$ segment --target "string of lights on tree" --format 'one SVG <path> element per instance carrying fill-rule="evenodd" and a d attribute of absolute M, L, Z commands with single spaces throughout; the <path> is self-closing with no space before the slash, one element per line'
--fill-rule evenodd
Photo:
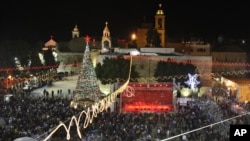
<path fill-rule="evenodd" d="M 83 105 L 79 103 L 84 103 L 84 105 L 84 106 L 87 106 L 87 103 L 90 104 L 93 102 L 99 101 L 103 96 L 103 95 L 100 90 L 99 87 L 97 78 L 90 55 L 89 45 L 88 42 L 90 38 L 90 37 L 87 36 L 85 39 L 86 39 L 87 43 L 84 54 L 83 61 L 79 77 L 78 78 L 75 90 L 75 95 L 73 98 L 73 102 L 75 105 L 73 106 L 82 105 Z M 81 102 L 79 101 L 81 98 Z"/>

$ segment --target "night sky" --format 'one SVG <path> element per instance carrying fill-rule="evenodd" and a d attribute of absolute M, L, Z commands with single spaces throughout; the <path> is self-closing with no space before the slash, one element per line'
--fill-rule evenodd
<path fill-rule="evenodd" d="M 69 0 L 62 1 L 54 0 L 42 0 L 38 1 L 24 0 L 2 0 L 0 3 L 1 13 L 0 36 L 1 40 L 12 39 L 21 39 L 29 41 L 47 41 L 52 34 L 56 41 L 67 41 L 71 39 L 71 31 L 77 23 L 81 36 L 89 35 L 92 36 L 101 36 L 105 25 L 105 21 L 109 22 L 109 27 L 112 37 L 129 38 L 132 32 L 133 32 L 142 24 L 143 20 L 150 22 L 154 22 L 154 16 L 158 8 L 159 3 L 163 3 L 163 9 L 166 16 L 166 28 L 168 37 L 173 37 L 191 35 L 196 35 L 206 37 L 216 37 L 219 35 L 223 35 L 235 38 L 241 37 L 246 38 L 250 36 L 250 20 L 249 16 L 250 10 L 249 5 L 244 1 L 212 0 L 123 0 L 125 1 L 119 0 Z"/>

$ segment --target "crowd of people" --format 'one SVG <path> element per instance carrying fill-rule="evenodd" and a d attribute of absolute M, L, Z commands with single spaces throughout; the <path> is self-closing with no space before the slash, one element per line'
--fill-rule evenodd
<path fill-rule="evenodd" d="M 69 104 L 71 100 L 67 99 L 58 97 L 43 97 L 39 98 L 25 97 L 13 97 L 11 101 L 7 103 L 5 102 L 1 102 L 0 105 L 1 106 L 0 117 L 5 118 L 6 124 L 1 126 L 0 133 L 0 140 L 7 141 L 12 141 L 16 138 L 25 136 L 29 136 L 35 138 L 40 139 L 39 135 L 42 135 L 50 130 L 61 122 L 66 121 L 74 115 L 78 114 L 80 112 L 78 109 L 70 108 Z"/>
<path fill-rule="evenodd" d="M 102 141 L 111 141 L 109 140 L 117 141 L 151 141 L 159 139 L 166 139 L 170 137 L 176 136 L 177 137 L 170 140 L 175 141 L 229 141 L 229 130 L 231 124 L 250 124 L 250 115 L 244 116 L 227 121 L 224 120 L 238 115 L 232 111 L 231 112 L 230 106 L 232 101 L 228 100 L 218 101 L 216 102 L 209 98 L 197 98 L 194 104 L 185 106 L 177 106 L 178 108 L 176 112 L 166 113 L 120 113 L 108 112 L 102 113 L 98 116 L 90 127 L 88 127 L 87 133 L 88 133 L 84 140 L 89 141 L 94 140 L 94 137 L 98 138 L 102 137 Z M 201 128 L 198 131 L 190 132 L 190 131 Z M 99 131 L 95 133 L 90 131 Z M 219 122 L 219 124 L 212 125 Z M 184 134 L 189 132 L 191 133 Z"/>
<path fill-rule="evenodd" d="M 76 131 L 76 125 L 71 125 L 72 127 L 70 132 L 72 141 L 144 141 L 150 141 L 164 139 L 176 136 L 172 141 L 207 141 L 225 141 L 229 140 L 229 130 L 231 124 L 250 124 L 250 115 L 243 116 L 223 122 L 223 120 L 234 117 L 238 114 L 231 110 L 231 106 L 235 101 L 227 98 L 220 100 L 214 100 L 209 97 L 198 97 L 192 104 L 188 103 L 186 106 L 176 105 L 177 109 L 174 111 L 162 113 L 142 113 L 138 112 L 134 113 L 129 113 L 115 112 L 108 110 L 101 112 L 87 128 L 82 128 L 81 123 L 80 125 L 83 138 L 80 139 Z M 70 108 L 70 99 L 68 98 L 58 96 L 54 97 L 52 93 L 48 95 L 49 91 L 44 90 L 44 96 L 37 98 L 33 98 L 29 96 L 14 97 L 9 103 L 1 102 L 0 117 L 5 118 L 6 124 L 0 126 L 0 140 L 9 141 L 13 141 L 15 138 L 27 136 L 31 137 L 37 140 L 42 140 L 61 122 L 68 124 L 73 115 L 78 115 L 83 109 Z M 64 128 L 60 128 L 49 140 L 58 141 L 66 140 L 66 133 Z M 246 103 L 236 103 L 248 110 Z M 186 132 L 194 130 L 195 129 L 199 129 L 199 130 L 185 134 Z M 217 122 L 222 122 L 219 124 L 212 125 Z M 60 95 L 60 90 L 58 92 Z"/>

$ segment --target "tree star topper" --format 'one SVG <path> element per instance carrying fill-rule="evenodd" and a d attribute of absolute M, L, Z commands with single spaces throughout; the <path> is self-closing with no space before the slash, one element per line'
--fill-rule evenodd
<path fill-rule="evenodd" d="M 90 41 L 90 37 L 88 35 L 84 38 L 87 43 Z"/>

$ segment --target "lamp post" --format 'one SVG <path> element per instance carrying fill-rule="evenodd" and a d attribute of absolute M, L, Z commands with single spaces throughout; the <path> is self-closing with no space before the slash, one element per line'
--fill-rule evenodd
<path fill-rule="evenodd" d="M 132 41 L 136 40 L 136 34 L 134 32 L 131 36 Z"/>
<path fill-rule="evenodd" d="M 136 34 L 134 32 L 131 36 L 131 44 L 132 48 L 136 48 L 137 47 L 136 40 Z"/>

